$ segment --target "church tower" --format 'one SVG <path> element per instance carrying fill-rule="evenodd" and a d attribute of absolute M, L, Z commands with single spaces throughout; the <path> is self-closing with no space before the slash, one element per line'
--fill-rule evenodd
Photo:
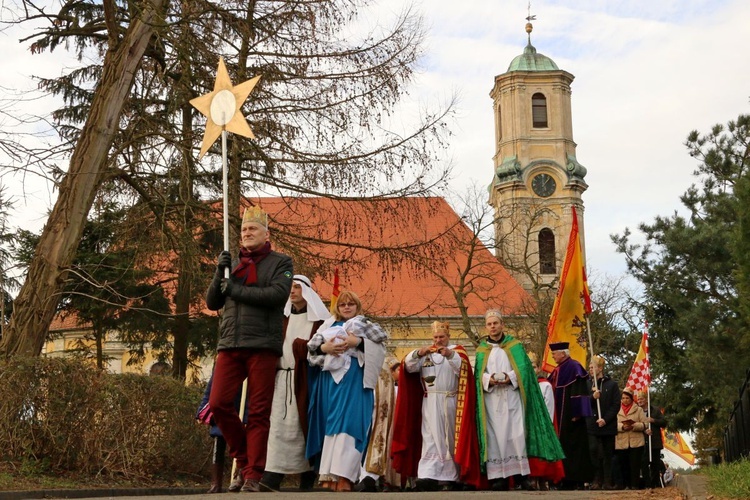
<path fill-rule="evenodd" d="M 588 187 L 584 180 L 587 171 L 576 159 L 576 145 L 573 139 L 571 107 L 571 84 L 575 76 L 559 68 L 552 59 L 539 53 L 531 43 L 532 24 L 525 25 L 529 41 L 522 54 L 514 58 L 505 73 L 496 76 L 491 94 L 495 123 L 494 177 L 490 187 L 490 203 L 495 209 L 497 254 L 501 262 L 527 290 L 552 285 L 560 273 L 572 224 L 571 206 L 575 206 L 578 214 L 582 247 L 585 255 L 582 194 Z"/>

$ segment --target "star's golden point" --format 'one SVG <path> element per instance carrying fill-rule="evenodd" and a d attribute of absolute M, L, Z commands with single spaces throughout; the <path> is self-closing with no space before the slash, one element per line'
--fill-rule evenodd
<path fill-rule="evenodd" d="M 252 139 L 256 138 L 240 110 L 245 101 L 261 77 L 259 75 L 236 86 L 233 86 L 224 62 L 220 57 L 213 91 L 193 99 L 190 102 L 200 113 L 207 117 L 206 127 L 199 157 L 199 161 L 220 135 L 223 129 Z M 227 119 L 229 108 L 233 108 L 233 114 Z"/>

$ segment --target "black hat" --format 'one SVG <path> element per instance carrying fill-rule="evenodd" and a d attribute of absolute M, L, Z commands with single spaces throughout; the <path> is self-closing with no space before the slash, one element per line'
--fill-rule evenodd
<path fill-rule="evenodd" d="M 556 342 L 558 343 L 553 343 L 549 344 L 550 350 L 553 351 L 557 351 L 569 349 L 569 342 Z"/>

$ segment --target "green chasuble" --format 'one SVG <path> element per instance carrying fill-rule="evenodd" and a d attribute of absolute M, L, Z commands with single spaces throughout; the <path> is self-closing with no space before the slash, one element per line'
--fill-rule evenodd
<path fill-rule="evenodd" d="M 562 460 L 565 456 L 555 431 L 542 395 L 537 378 L 530 361 L 520 341 L 506 334 L 499 345 L 506 353 L 517 376 L 524 414 L 526 450 L 529 459 L 535 458 L 551 462 Z M 476 349 L 476 365 L 474 373 L 477 392 L 477 410 L 476 414 L 480 449 L 480 461 L 483 473 L 485 471 L 487 458 L 487 435 L 482 380 L 482 376 L 485 371 L 488 357 L 493 346 L 484 339 Z"/>

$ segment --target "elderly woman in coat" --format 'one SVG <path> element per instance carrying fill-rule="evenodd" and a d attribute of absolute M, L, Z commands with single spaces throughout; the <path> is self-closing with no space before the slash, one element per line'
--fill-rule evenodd
<path fill-rule="evenodd" d="M 621 406 L 617 416 L 617 434 L 615 444 L 615 452 L 618 457 L 625 489 L 637 489 L 639 484 L 640 464 L 645 443 L 643 432 L 646 428 L 647 422 L 646 417 L 641 407 L 634 402 L 633 390 L 627 386 L 621 393 Z"/>

